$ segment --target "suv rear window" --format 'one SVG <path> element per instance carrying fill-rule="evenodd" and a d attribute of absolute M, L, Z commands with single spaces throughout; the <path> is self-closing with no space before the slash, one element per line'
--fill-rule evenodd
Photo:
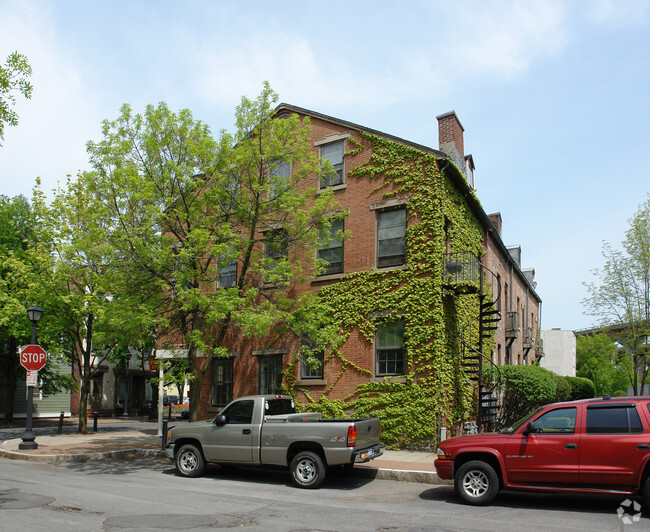
<path fill-rule="evenodd" d="M 586 434 L 593 434 L 643 433 L 643 428 L 637 411 L 635 405 L 610 405 L 612 406 L 591 405 L 587 409 Z"/>

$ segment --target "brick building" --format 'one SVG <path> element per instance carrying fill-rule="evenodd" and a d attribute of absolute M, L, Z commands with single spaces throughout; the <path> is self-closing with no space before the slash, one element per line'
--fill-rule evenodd
<path fill-rule="evenodd" d="M 348 239 L 333 239 L 316 254 L 330 264 L 322 275 L 312 276 L 293 287 L 296 292 L 316 291 L 330 304 L 341 321 L 340 343 L 317 357 L 319 364 L 308 363 L 299 353 L 302 338 L 288 337 L 272 341 L 232 336 L 230 357 L 213 360 L 209 377 L 201 383 L 201 417 L 211 416 L 232 398 L 250 394 L 289 391 L 302 403 L 334 413 L 375 414 L 381 416 L 393 441 L 433 441 L 442 426 L 453 426 L 476 414 L 476 390 L 464 361 L 468 349 L 474 352 L 482 345 L 481 363 L 531 364 L 541 352 L 538 342 L 541 300 L 534 290 L 533 271 L 521 269 L 519 248 L 506 248 L 500 238 L 501 216 L 485 214 L 474 192 L 474 158 L 464 154 L 463 128 L 454 112 L 438 116 L 439 151 L 365 127 L 283 103 L 275 109 L 277 118 L 288 113 L 310 118 L 312 151 L 330 162 L 335 173 L 324 182 L 313 176 L 315 188 L 331 188 L 344 216 L 332 226 L 334 231 L 346 231 Z M 483 341 L 473 326 L 481 316 L 483 303 L 494 310 L 492 323 L 497 324 L 492 340 Z M 421 433 L 413 437 L 391 433 L 390 420 L 418 420 L 410 431 Z M 459 254 L 470 258 L 464 266 L 454 258 Z M 289 164 L 283 171 L 292 172 Z"/>

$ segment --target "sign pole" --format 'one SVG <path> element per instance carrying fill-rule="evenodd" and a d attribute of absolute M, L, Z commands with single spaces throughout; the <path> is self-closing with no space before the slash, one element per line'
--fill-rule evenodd
<path fill-rule="evenodd" d="M 27 408 L 26 415 L 26 430 L 22 437 L 22 441 L 19 445 L 19 450 L 33 450 L 38 448 L 38 445 L 35 441 L 35 436 L 32 430 L 33 404 L 33 386 L 28 386 Z M 31 345 L 36 345 L 36 325 L 37 321 L 32 321 Z"/>

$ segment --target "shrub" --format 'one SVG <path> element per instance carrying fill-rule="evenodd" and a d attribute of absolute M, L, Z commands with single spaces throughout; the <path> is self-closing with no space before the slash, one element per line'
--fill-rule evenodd
<path fill-rule="evenodd" d="M 596 396 L 596 391 L 594 383 L 590 379 L 579 377 L 566 377 L 567 382 L 571 385 L 571 395 L 570 400 L 574 400 L 592 398 Z"/>
<path fill-rule="evenodd" d="M 484 373 L 495 383 L 502 397 L 502 401 L 497 421 L 497 428 L 509 426 L 528 414 L 538 407 L 555 401 L 557 386 L 556 377 L 554 373 L 544 368 L 537 366 L 515 365 L 505 365 L 492 368 Z"/>
<path fill-rule="evenodd" d="M 569 382 L 566 377 L 558 375 L 554 375 L 556 383 L 556 391 L 555 395 L 554 402 L 562 402 L 571 400 L 572 390 L 571 384 Z"/>

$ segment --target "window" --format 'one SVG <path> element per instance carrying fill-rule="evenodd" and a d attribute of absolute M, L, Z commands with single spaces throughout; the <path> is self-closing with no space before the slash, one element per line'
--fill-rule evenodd
<path fill-rule="evenodd" d="M 570 408 L 562 408 L 549 411 L 544 414 L 534 421 L 535 429 L 535 433 L 544 434 L 550 433 L 557 434 L 573 434 L 575 430 L 575 426 L 577 410 L 574 406 Z"/>
<path fill-rule="evenodd" d="M 304 335 L 301 339 L 301 346 L 305 348 L 301 350 L 300 369 L 300 375 L 301 379 L 323 379 L 324 353 L 321 351 L 317 351 L 315 343 Z"/>
<path fill-rule="evenodd" d="M 254 400 L 242 400 L 234 403 L 221 413 L 226 417 L 227 423 L 232 424 L 252 424 L 252 419 L 254 404 Z"/>
<path fill-rule="evenodd" d="M 232 401 L 233 375 L 233 358 L 213 358 L 212 371 L 211 406 L 223 406 Z"/>
<path fill-rule="evenodd" d="M 587 410 L 586 434 L 593 434 L 639 433 L 643 432 L 643 430 L 638 413 L 634 405 L 614 405 L 610 406 L 590 405 Z"/>
<path fill-rule="evenodd" d="M 272 355 L 270 356 L 262 356 L 258 357 L 258 388 L 260 394 L 277 394 L 282 392 L 282 355 Z"/>
<path fill-rule="evenodd" d="M 225 288 L 232 287 L 236 286 L 237 274 L 237 260 L 233 260 L 228 263 L 218 268 L 217 286 L 220 288 Z"/>
<path fill-rule="evenodd" d="M 405 330 L 403 319 L 391 322 L 380 324 L 377 328 L 375 337 L 376 367 L 376 371 L 377 375 L 403 375 L 405 371 L 404 328 Z"/>
<path fill-rule="evenodd" d="M 377 233 L 378 243 L 378 253 L 377 263 L 378 267 L 385 267 L 401 265 L 405 263 L 406 235 L 406 211 L 405 206 L 397 209 L 378 212 L 378 229 Z"/>
<path fill-rule="evenodd" d="M 270 194 L 271 198 L 275 198 L 279 196 L 289 188 L 291 181 L 291 166 L 289 162 L 281 160 L 270 165 L 269 171 L 270 189 Z"/>
<path fill-rule="evenodd" d="M 264 244 L 265 268 L 268 272 L 264 282 L 268 283 L 281 281 L 285 280 L 285 276 L 277 277 L 268 274 L 274 271 L 282 261 L 287 259 L 288 253 L 288 235 L 285 229 L 279 229 L 266 232 L 264 236 Z"/>
<path fill-rule="evenodd" d="M 326 188 L 332 186 L 343 184 L 344 180 L 344 140 L 333 142 L 321 146 L 321 158 L 330 162 L 333 170 L 334 170 L 334 174 L 323 176 L 320 184 L 321 188 Z"/>
<path fill-rule="evenodd" d="M 326 261 L 329 263 L 320 275 L 329 275 L 343 273 L 343 239 L 339 236 L 343 230 L 343 220 L 336 220 L 331 223 L 328 234 L 321 234 L 321 241 L 326 243 L 318 251 L 318 258 Z"/>

